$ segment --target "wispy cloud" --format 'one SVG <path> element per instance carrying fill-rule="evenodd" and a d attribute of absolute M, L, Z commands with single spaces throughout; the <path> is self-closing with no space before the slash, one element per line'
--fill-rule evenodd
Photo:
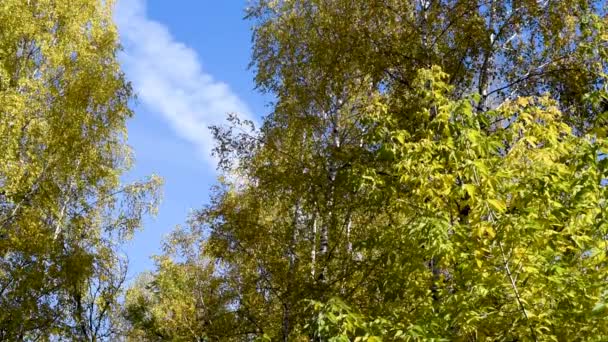
<path fill-rule="evenodd" d="M 208 126 L 223 123 L 227 113 L 238 113 L 240 117 L 252 120 L 252 116 L 246 104 L 226 84 L 216 80 L 203 70 L 197 53 L 191 48 L 173 38 L 167 27 L 146 17 L 146 0 L 118 0 L 115 17 L 125 51 L 121 57 L 123 67 L 132 83 L 140 101 L 148 110 L 162 115 L 180 137 L 194 144 L 204 158 L 210 163 L 215 163 L 210 155 L 213 142 Z"/>

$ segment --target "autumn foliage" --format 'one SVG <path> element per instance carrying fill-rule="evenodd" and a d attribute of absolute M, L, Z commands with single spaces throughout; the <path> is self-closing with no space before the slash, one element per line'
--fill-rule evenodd
<path fill-rule="evenodd" d="M 0 4 L 0 159 L 0 294 L 0 340 L 32 340 L 49 336 L 80 340 L 121 339 L 135 341 L 578 341 L 608 340 L 608 207 L 607 73 L 608 44 L 607 3 L 596 0 L 255 0 L 246 11 L 254 31 L 252 68 L 259 91 L 273 95 L 272 107 L 260 128 L 231 114 L 227 125 L 213 127 L 221 175 L 208 203 L 166 239 L 162 255 L 155 257 L 156 267 L 126 286 L 117 246 L 139 226 L 142 215 L 154 209 L 158 179 L 122 186 L 118 178 L 129 164 L 124 135 L 131 91 L 116 62 L 117 36 L 111 21 L 111 3 L 79 0 L 80 7 L 67 6 L 65 1 L 10 1 Z"/>

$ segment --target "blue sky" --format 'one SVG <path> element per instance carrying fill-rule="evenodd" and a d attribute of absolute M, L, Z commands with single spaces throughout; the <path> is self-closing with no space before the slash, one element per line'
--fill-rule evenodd
<path fill-rule="evenodd" d="M 183 224 L 192 210 L 203 206 L 209 199 L 209 189 L 216 179 L 215 162 L 209 155 L 213 143 L 207 126 L 223 122 L 227 112 L 236 112 L 242 117 L 257 121 L 267 110 L 263 96 L 254 90 L 253 73 L 247 69 L 251 54 L 251 40 L 250 23 L 242 20 L 247 0 L 179 0 L 175 1 L 157 0 L 118 0 L 115 16 L 124 50 L 120 57 L 123 67 L 139 98 L 134 105 L 136 116 L 129 124 L 129 142 L 135 153 L 135 165 L 125 180 L 140 179 L 154 172 L 165 179 L 162 203 L 156 218 L 146 220 L 145 227 L 125 248 L 130 260 L 130 274 L 134 275 L 154 266 L 149 257 L 160 252 L 162 238 L 178 224 Z"/>

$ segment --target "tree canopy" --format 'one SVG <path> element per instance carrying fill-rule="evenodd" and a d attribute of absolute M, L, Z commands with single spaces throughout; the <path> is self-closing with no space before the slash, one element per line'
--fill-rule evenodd
<path fill-rule="evenodd" d="M 245 13 L 253 26 L 252 68 L 258 89 L 275 99 L 260 128 L 231 114 L 226 125 L 212 127 L 220 177 L 208 203 L 168 236 L 154 268 L 127 284 L 127 260 L 120 247 L 141 226 L 143 217 L 156 211 L 161 181 L 157 176 L 127 185 L 120 180 L 132 163 L 125 132 L 134 94 L 118 63 L 119 39 L 112 18 L 113 1 L 85 0 L 4 0 L 0 8 L 0 341 L 417 341 L 605 341 L 608 337 L 608 168 L 607 111 L 608 4 L 598 0 L 253 0 Z"/>
<path fill-rule="evenodd" d="M 117 247 L 139 227 L 142 216 L 155 210 L 159 181 L 156 177 L 134 184 L 121 184 L 120 176 L 130 165 L 130 153 L 126 144 L 126 120 L 133 115 L 129 107 L 132 91 L 117 62 L 118 38 L 111 16 L 112 1 L 35 1 L 9 0 L 0 4 L 0 305 L 0 341 L 23 341 L 68 339 L 93 341 L 113 339 L 116 332 L 111 321 L 117 312 L 119 298 L 126 274 L 126 260 Z"/>
<path fill-rule="evenodd" d="M 180 229 L 166 243 L 174 249 L 158 258 L 158 268 L 129 290 L 126 305 L 134 335 L 152 340 L 281 340 L 285 341 L 476 340 L 602 340 L 608 337 L 606 314 L 606 147 L 606 5 L 603 1 L 383 0 L 362 1 L 330 0 L 273 1 L 253 1 L 247 15 L 254 25 L 253 65 L 259 90 L 274 95 L 273 109 L 256 134 L 242 133 L 249 123 L 233 118 L 231 126 L 215 128 L 220 169 L 232 174 L 218 185 L 209 205 L 194 214 L 188 227 Z"/>

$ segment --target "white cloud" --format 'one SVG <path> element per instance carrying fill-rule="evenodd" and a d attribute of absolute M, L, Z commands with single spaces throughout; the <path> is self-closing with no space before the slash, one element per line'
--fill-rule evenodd
<path fill-rule="evenodd" d="M 173 38 L 167 27 L 146 17 L 146 0 L 118 0 L 115 17 L 125 51 L 121 56 L 121 61 L 128 77 L 132 82 L 140 102 L 149 110 L 162 115 L 180 137 L 195 145 L 207 162 L 216 165 L 210 154 L 214 141 L 207 126 L 224 123 L 227 113 L 237 113 L 242 118 L 251 120 L 252 116 L 247 106 L 226 84 L 216 80 L 203 70 L 197 53 L 191 48 Z"/>

